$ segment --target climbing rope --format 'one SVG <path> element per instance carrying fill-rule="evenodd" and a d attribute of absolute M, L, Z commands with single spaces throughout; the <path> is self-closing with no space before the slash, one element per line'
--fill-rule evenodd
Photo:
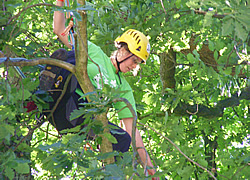
<path fill-rule="evenodd" d="M 74 23 L 75 19 L 73 13 L 71 12 L 66 12 L 66 19 L 69 20 L 68 26 L 65 29 L 61 34 L 63 36 L 67 36 L 69 37 L 69 41 L 72 46 L 72 50 L 74 50 L 75 41 L 74 38 Z M 70 1 L 68 0 L 64 0 L 65 4 L 64 2 L 65 6 L 71 7 L 70 6 Z"/>

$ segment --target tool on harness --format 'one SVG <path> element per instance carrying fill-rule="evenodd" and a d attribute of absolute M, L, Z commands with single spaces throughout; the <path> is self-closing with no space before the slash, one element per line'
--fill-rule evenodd
<path fill-rule="evenodd" d="M 58 75 L 57 81 L 55 83 L 55 88 L 58 88 L 63 79 L 64 78 L 60 75 L 59 77 Z"/>

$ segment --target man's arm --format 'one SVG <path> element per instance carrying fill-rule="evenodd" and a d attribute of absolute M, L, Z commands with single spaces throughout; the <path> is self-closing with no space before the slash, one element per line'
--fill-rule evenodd
<path fill-rule="evenodd" d="M 68 48 L 72 49 L 72 46 L 70 44 L 68 40 L 68 36 L 62 36 L 61 33 L 64 32 L 65 28 L 65 15 L 64 13 L 59 11 L 55 11 L 54 13 L 53 22 L 53 31 L 59 38 Z M 57 0 L 56 5 L 61 7 L 64 6 L 64 2 L 60 1 L 58 1 Z"/>
<path fill-rule="evenodd" d="M 147 166 L 154 168 L 153 167 L 153 165 L 149 156 L 147 158 L 147 156 L 146 152 L 144 148 L 145 148 L 143 143 L 142 138 L 138 129 L 136 127 L 136 147 L 142 147 L 137 150 L 140 157 L 143 163 L 145 164 L 145 163 L 147 159 Z M 122 119 L 126 130 L 130 135 L 132 138 L 132 130 L 133 118 L 124 118 Z M 154 169 L 149 169 L 148 172 L 150 175 L 154 175 L 155 174 L 155 170 Z M 159 178 L 152 178 L 156 180 Z"/>

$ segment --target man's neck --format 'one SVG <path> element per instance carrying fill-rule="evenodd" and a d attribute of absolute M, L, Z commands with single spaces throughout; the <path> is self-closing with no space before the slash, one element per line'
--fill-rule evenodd
<path fill-rule="evenodd" d="M 118 68 L 117 63 L 114 56 L 113 56 L 109 59 L 111 59 L 111 63 L 112 63 L 116 70 L 116 74 L 118 72 Z"/>

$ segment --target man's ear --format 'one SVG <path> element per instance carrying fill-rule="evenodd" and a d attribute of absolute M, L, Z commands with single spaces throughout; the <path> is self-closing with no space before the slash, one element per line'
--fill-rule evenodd
<path fill-rule="evenodd" d="M 124 48 L 126 47 L 120 47 L 122 48 L 118 49 L 118 53 L 117 56 L 120 57 L 128 55 L 130 53 Z"/>

